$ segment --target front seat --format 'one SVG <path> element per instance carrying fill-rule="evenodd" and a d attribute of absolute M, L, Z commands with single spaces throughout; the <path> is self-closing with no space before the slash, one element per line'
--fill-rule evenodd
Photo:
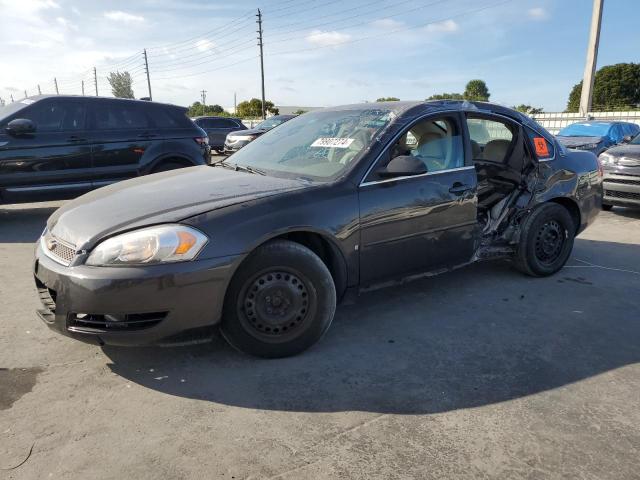
<path fill-rule="evenodd" d="M 427 132 L 420 137 L 418 141 L 418 147 L 411 153 L 424 162 L 427 168 L 427 171 L 437 171 L 446 168 L 446 159 L 444 142 L 444 138 L 436 133 L 431 132 Z"/>

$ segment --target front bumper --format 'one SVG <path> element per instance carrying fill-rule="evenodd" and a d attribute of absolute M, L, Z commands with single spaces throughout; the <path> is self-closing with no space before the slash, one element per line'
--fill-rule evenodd
<path fill-rule="evenodd" d="M 629 206 L 640 206 L 640 167 L 624 168 L 624 172 L 619 169 L 616 171 L 609 171 L 605 170 L 605 175 L 603 181 L 604 195 L 603 202 L 610 205 Z"/>
<path fill-rule="evenodd" d="M 39 317 L 52 329 L 62 334 L 90 343 L 130 346 L 139 345 L 192 343 L 211 336 L 215 325 L 220 322 L 225 292 L 236 264 L 237 256 L 161 265 L 152 265 L 141 267 L 92 267 L 83 265 L 66 267 L 45 256 L 38 244 L 34 265 L 35 282 L 43 307 L 38 312 Z"/>

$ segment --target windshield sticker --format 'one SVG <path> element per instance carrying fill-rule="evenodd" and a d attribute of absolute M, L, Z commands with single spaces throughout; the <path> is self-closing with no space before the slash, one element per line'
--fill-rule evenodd
<path fill-rule="evenodd" d="M 313 147 L 326 148 L 347 148 L 353 143 L 354 139 L 350 138 L 324 137 L 323 137 L 317 139 L 309 146 Z"/>
<path fill-rule="evenodd" d="M 536 137 L 532 140 L 534 140 L 535 150 L 538 157 L 548 157 L 549 153 L 547 144 L 546 140 L 542 137 Z"/>

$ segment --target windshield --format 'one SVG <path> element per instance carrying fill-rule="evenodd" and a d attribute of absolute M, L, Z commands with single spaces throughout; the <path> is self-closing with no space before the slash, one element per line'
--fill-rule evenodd
<path fill-rule="evenodd" d="M 22 109 L 33 103 L 33 100 L 28 99 L 24 99 L 24 100 L 13 102 L 3 106 L 0 106 L 0 122 Z"/>
<path fill-rule="evenodd" d="M 367 109 L 317 111 L 297 117 L 266 133 L 228 158 L 230 163 L 243 167 L 248 167 L 291 178 L 308 177 L 313 180 L 326 181 L 335 179 L 348 169 L 371 144 L 379 133 L 387 126 L 393 117 L 391 111 L 386 109 L 373 108 Z"/>
<path fill-rule="evenodd" d="M 258 129 L 269 130 L 283 123 L 288 119 L 285 118 L 270 118 L 258 124 L 257 124 L 255 128 Z"/>
<path fill-rule="evenodd" d="M 603 123 L 575 123 L 564 128 L 559 131 L 558 136 L 573 137 L 598 137 L 607 136 L 611 127 L 611 124 Z"/>
<path fill-rule="evenodd" d="M 638 135 L 637 133 L 631 142 L 630 142 L 631 144 L 640 145 L 640 132 Z"/>

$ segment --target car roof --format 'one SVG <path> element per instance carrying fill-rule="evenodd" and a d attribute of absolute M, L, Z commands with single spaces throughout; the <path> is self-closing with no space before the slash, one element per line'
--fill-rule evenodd
<path fill-rule="evenodd" d="M 204 115 L 206 116 L 201 116 L 191 117 L 195 120 L 202 119 L 228 119 L 237 121 L 241 121 L 240 119 L 236 117 L 220 116 L 210 116 Z"/>
<path fill-rule="evenodd" d="M 181 109 L 187 111 L 186 107 L 173 104 L 160 102 L 137 99 L 131 99 L 111 97 L 102 96 L 62 95 L 45 94 L 43 95 L 30 96 L 26 98 L 34 102 L 49 98 L 68 99 L 82 99 L 92 101 L 101 101 L 124 102 L 134 103 L 147 105 L 148 104 L 152 104 L 171 107 Z"/>

